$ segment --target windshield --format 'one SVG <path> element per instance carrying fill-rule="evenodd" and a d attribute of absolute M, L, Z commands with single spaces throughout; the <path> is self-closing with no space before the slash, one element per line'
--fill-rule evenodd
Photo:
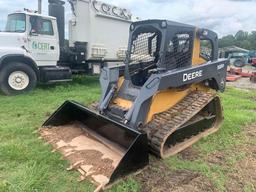
<path fill-rule="evenodd" d="M 156 60 L 158 56 L 158 53 L 160 44 L 160 40 L 157 33 L 155 32 L 142 32 L 133 37 L 132 45 L 131 47 L 130 64 L 134 64 L 142 62 L 152 62 Z"/>
<path fill-rule="evenodd" d="M 25 14 L 20 13 L 18 14 L 13 14 L 9 15 L 7 20 L 6 29 L 5 31 L 8 32 L 15 32 L 20 33 L 25 32 L 26 26 L 26 19 Z"/>
<path fill-rule="evenodd" d="M 134 86 L 142 86 L 147 80 L 149 76 L 146 74 L 149 74 L 154 70 L 157 68 L 157 63 L 159 59 L 160 55 L 161 41 L 162 37 L 162 33 L 153 27 L 142 27 L 137 29 L 137 30 L 133 32 L 131 41 L 131 45 L 128 52 L 128 65 L 129 75 Z"/>

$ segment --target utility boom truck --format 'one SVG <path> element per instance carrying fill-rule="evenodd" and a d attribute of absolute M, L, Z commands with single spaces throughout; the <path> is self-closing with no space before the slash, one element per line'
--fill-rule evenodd
<path fill-rule="evenodd" d="M 94 73 L 99 73 L 101 65 L 113 65 L 121 63 L 125 57 L 129 28 L 132 21 L 132 16 L 129 10 L 110 5 L 96 0 L 69 0 L 72 10 L 72 17 L 69 23 L 69 41 L 65 43 L 65 16 L 64 1 L 56 0 L 49 0 L 49 16 L 42 15 L 30 10 L 19 11 L 8 15 L 5 32 L 0 32 L 0 90 L 7 95 L 12 95 L 32 90 L 38 83 L 50 83 L 67 81 L 71 81 L 71 76 L 73 72 Z"/>

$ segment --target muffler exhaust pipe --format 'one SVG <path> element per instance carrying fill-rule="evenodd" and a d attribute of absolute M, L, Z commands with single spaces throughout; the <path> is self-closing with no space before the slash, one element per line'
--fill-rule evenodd
<path fill-rule="evenodd" d="M 42 0 L 38 0 L 38 13 L 41 14 L 42 12 Z"/>
<path fill-rule="evenodd" d="M 89 178 L 99 189 L 104 189 L 119 178 L 147 166 L 149 161 L 148 156 L 148 144 L 147 135 L 132 129 L 118 122 L 112 120 L 73 101 L 66 101 L 43 125 L 39 132 L 46 141 L 53 145 L 54 149 L 63 154 L 65 158 L 71 163 L 70 169 L 77 169 L 81 174 L 81 180 Z"/>

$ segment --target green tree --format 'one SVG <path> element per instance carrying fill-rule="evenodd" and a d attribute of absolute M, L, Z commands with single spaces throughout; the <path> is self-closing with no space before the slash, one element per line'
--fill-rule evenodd
<path fill-rule="evenodd" d="M 232 35 L 228 35 L 223 37 L 219 40 L 219 46 L 221 47 L 225 47 L 234 45 L 236 40 L 234 36 Z"/>
<path fill-rule="evenodd" d="M 248 37 L 248 32 L 241 30 L 239 30 L 235 35 L 235 39 L 240 42 L 246 40 Z"/>
<path fill-rule="evenodd" d="M 230 46 L 237 46 L 245 49 L 252 50 L 256 50 L 256 31 L 249 32 L 241 30 L 240 30 L 234 35 L 229 35 L 223 36 L 223 37 L 219 39 L 219 46 L 220 48 Z"/>

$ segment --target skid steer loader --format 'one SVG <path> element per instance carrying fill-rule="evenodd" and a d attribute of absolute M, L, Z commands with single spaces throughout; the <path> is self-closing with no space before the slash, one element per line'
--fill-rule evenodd
<path fill-rule="evenodd" d="M 62 153 L 71 164 L 70 169 L 77 169 L 81 174 L 81 180 L 88 178 L 98 186 L 97 190 L 106 188 L 118 178 L 141 169 L 149 163 L 149 151 L 161 158 L 176 154 L 201 138 L 217 131 L 223 119 L 222 109 L 220 100 L 216 93 L 225 89 L 226 79 L 227 60 L 218 59 L 218 39 L 216 33 L 206 29 L 200 29 L 190 25 L 164 20 L 147 20 L 133 23 L 130 27 L 130 34 L 127 53 L 124 67 L 112 68 L 102 68 L 100 79 L 102 94 L 99 105 L 89 108 L 73 101 L 67 101 L 45 122 L 40 130 L 42 137 L 52 144 L 56 150 Z M 204 44 L 207 51 L 203 52 L 201 48 Z"/>

